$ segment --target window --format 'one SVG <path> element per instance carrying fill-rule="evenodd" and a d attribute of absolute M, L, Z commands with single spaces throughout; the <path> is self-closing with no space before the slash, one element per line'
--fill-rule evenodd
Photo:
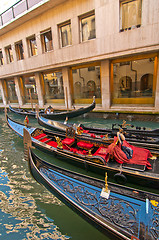
<path fill-rule="evenodd" d="M 52 34 L 51 30 L 48 30 L 44 32 L 41 32 L 41 36 L 42 48 L 43 54 L 44 52 L 48 52 L 52 50 L 53 50 Z"/>
<path fill-rule="evenodd" d="M 11 45 L 9 45 L 9 46 L 5 48 L 5 50 L 7 58 L 7 63 L 10 63 L 14 61 L 13 58 L 13 53 Z"/>
<path fill-rule="evenodd" d="M 37 45 L 35 35 L 32 36 L 27 39 L 27 41 L 29 52 L 29 56 L 33 56 L 37 55 Z"/>
<path fill-rule="evenodd" d="M 82 42 L 85 41 L 90 40 L 96 38 L 95 20 L 95 15 L 94 11 L 92 12 L 87 14 L 79 17 L 80 23 L 81 36 L 81 40 Z"/>
<path fill-rule="evenodd" d="M 24 51 L 22 41 L 19 42 L 15 44 L 15 48 L 17 60 L 21 60 L 24 59 Z"/>
<path fill-rule="evenodd" d="M 59 102 L 64 103 L 64 94 L 63 79 L 62 72 L 58 71 L 59 72 L 45 73 L 43 76 L 45 88 L 45 99 L 47 103 L 48 103 L 56 102 L 57 98 L 59 100 L 57 101 L 58 103 L 60 99 L 61 101 Z"/>
<path fill-rule="evenodd" d="M 86 104 L 87 103 L 89 102 L 85 100 L 87 99 L 90 100 L 91 103 L 93 96 L 96 96 L 96 101 L 97 99 L 98 103 L 101 103 L 101 89 L 100 70 L 100 66 L 90 66 L 84 67 L 76 67 L 72 68 L 73 87 L 74 98 L 74 102 L 77 103 L 81 103 L 82 101 L 83 103 L 82 98 Z M 76 71 L 73 70 L 77 69 L 76 70 Z"/>
<path fill-rule="evenodd" d="M 2 50 L 0 50 L 0 65 L 4 65 L 4 62 Z"/>
<path fill-rule="evenodd" d="M 22 78 L 21 85 L 22 83 L 21 89 L 24 89 L 23 98 L 24 102 L 27 103 L 36 103 L 38 102 L 38 98 L 36 86 L 35 77 L 33 76 L 26 76 Z"/>
<path fill-rule="evenodd" d="M 155 62 L 157 58 L 158 57 L 150 56 L 149 54 L 149 57 L 141 58 L 140 57 L 126 60 L 120 59 L 122 60 L 114 60 L 111 65 L 112 65 L 112 74 L 111 79 L 113 84 L 112 95 L 113 103 L 126 104 L 132 104 L 136 103 L 141 104 L 153 104 L 154 98 L 154 88 L 156 80 L 155 79 L 156 64 Z"/>
<path fill-rule="evenodd" d="M 8 93 L 8 101 L 11 103 L 18 103 L 18 100 L 16 92 L 16 88 L 14 80 L 10 79 L 12 80 L 8 80 L 6 81 Z"/>
<path fill-rule="evenodd" d="M 121 31 L 141 26 L 141 0 L 129 0 L 125 1 L 125 0 L 120 2 L 120 29 Z"/>
<path fill-rule="evenodd" d="M 62 24 L 59 25 L 59 30 L 61 43 L 61 47 L 65 47 L 71 45 L 72 45 L 72 41 L 71 26 L 71 22 L 69 21 L 67 22 L 66 22 Z"/>

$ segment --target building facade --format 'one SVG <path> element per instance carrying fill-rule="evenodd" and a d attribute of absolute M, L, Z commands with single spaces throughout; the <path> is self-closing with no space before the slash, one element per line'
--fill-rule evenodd
<path fill-rule="evenodd" d="M 159 70 L 158 66 L 159 48 L 159 0 L 152 0 L 63 0 L 21 0 L 16 4 L 1 15 L 0 32 L 0 83 L 1 105 L 8 106 L 8 104 L 28 107 L 32 104 L 39 104 L 40 108 L 50 105 L 57 107 L 70 108 L 74 105 L 78 106 L 91 103 L 93 96 L 96 96 L 97 107 L 103 111 L 107 111 L 113 109 L 120 109 L 124 107 L 130 109 L 139 108 L 159 111 Z"/>

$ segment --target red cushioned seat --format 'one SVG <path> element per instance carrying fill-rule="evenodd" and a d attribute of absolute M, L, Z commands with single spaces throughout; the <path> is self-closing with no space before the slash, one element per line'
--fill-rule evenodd
<path fill-rule="evenodd" d="M 40 134 L 39 135 L 34 137 L 36 139 L 42 138 L 43 137 L 47 135 L 44 133 Z"/>
<path fill-rule="evenodd" d="M 78 141 L 77 146 L 84 149 L 91 149 L 93 146 L 93 144 L 84 142 L 79 142 Z"/>
<path fill-rule="evenodd" d="M 71 145 L 74 143 L 75 139 L 69 138 L 64 138 L 66 139 L 62 140 L 62 144 L 65 144 L 70 146 Z"/>
<path fill-rule="evenodd" d="M 102 147 L 101 147 L 93 154 L 96 155 L 104 157 L 106 156 L 108 150 L 106 149 L 108 148 Z"/>
<path fill-rule="evenodd" d="M 47 144 L 51 146 L 56 148 L 57 146 L 57 142 L 53 141 L 49 141 Z"/>

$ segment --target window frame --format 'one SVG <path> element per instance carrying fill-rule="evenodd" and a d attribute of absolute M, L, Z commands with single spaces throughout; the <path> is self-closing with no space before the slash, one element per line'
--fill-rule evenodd
<path fill-rule="evenodd" d="M 2 49 L 0 49 L 0 66 L 4 65 L 4 59 Z"/>
<path fill-rule="evenodd" d="M 58 28 L 60 43 L 60 48 L 69 47 L 67 46 L 72 46 L 72 31 L 71 24 L 71 20 L 69 20 L 63 23 L 59 24 L 58 23 Z M 67 39 L 68 44 L 64 45 L 63 43 L 62 28 L 67 26 L 68 26 L 69 26 L 70 32 L 69 30 L 70 37 L 70 42 L 68 36 Z"/>
<path fill-rule="evenodd" d="M 14 62 L 13 52 L 12 47 L 11 45 L 7 45 L 9 46 L 5 47 L 5 51 L 7 59 L 7 62 L 8 64 Z"/>
<path fill-rule="evenodd" d="M 37 44 L 36 38 L 35 34 L 27 38 L 27 43 L 29 55 L 29 57 L 37 56 L 38 55 Z M 34 40 L 36 44 L 32 45 L 31 41 Z M 37 46 L 35 47 L 34 48 L 33 50 L 33 45 L 34 46 Z M 33 53 L 36 52 L 36 54 Z"/>
<path fill-rule="evenodd" d="M 53 50 L 53 42 L 52 31 L 50 27 L 49 29 L 47 29 L 45 30 L 40 32 L 40 36 L 42 47 L 42 53 L 46 53 L 49 52 Z M 49 34 L 50 32 L 51 40 L 49 40 L 49 50 L 48 48 L 45 40 L 45 36 L 48 32 Z"/>
<path fill-rule="evenodd" d="M 79 18 L 79 22 L 80 34 L 80 41 L 81 43 L 87 41 L 91 40 L 96 39 L 96 27 L 95 14 L 95 10 L 93 10 L 89 12 L 81 15 L 77 18 Z M 83 31 L 82 20 L 86 19 L 87 18 L 91 17 L 94 16 L 94 22 L 95 28 L 89 32 L 90 33 L 91 31 L 95 31 L 94 37 L 93 37 L 89 39 L 89 38 L 85 40 L 83 40 Z"/>
<path fill-rule="evenodd" d="M 120 16 L 120 22 L 119 31 L 122 32 L 128 30 L 130 30 L 134 28 L 138 28 L 141 27 L 142 19 L 142 0 L 120 0 L 119 5 L 120 5 L 119 7 L 120 11 L 119 9 L 120 13 L 119 12 Z M 123 28 L 123 5 L 126 4 L 130 3 L 131 2 L 138 2 L 136 1 L 140 1 L 141 8 L 137 10 L 141 13 L 137 15 L 139 16 L 140 14 L 140 23 L 135 23 L 137 24 L 133 25 Z"/>
<path fill-rule="evenodd" d="M 15 45 L 15 49 L 17 60 L 17 61 L 25 59 L 24 58 L 24 52 L 23 43 L 21 39 L 20 41 L 16 42 Z"/>
<path fill-rule="evenodd" d="M 137 55 L 127 58 L 122 58 L 116 59 L 111 61 L 110 66 L 111 70 L 110 81 L 111 102 L 112 106 L 114 104 L 141 104 L 150 104 L 154 105 L 155 99 L 156 86 L 157 78 L 157 66 L 158 58 L 157 54 L 144 54 L 142 55 Z M 148 58 L 154 58 L 154 66 L 153 83 L 153 90 L 152 88 L 153 93 L 152 97 L 140 97 L 133 98 L 135 97 L 129 98 L 113 98 L 114 84 L 114 79 L 113 74 L 114 76 L 113 68 L 113 64 L 116 63 L 120 63 L 128 61 L 143 60 Z"/>

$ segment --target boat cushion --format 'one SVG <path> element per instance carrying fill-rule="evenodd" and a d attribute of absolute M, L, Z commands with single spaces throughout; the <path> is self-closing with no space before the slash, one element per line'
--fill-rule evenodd
<path fill-rule="evenodd" d="M 57 142 L 53 141 L 49 141 L 47 144 L 51 146 L 56 148 L 57 146 Z"/>
<path fill-rule="evenodd" d="M 70 146 L 71 145 L 74 143 L 75 139 L 69 138 L 64 138 L 66 139 L 62 140 L 62 144 L 65 144 Z"/>
<path fill-rule="evenodd" d="M 107 148 L 103 147 L 101 147 L 94 153 L 97 155 L 106 155 L 107 153 Z"/>
<path fill-rule="evenodd" d="M 93 144 L 84 142 L 80 141 L 82 142 L 78 142 L 77 145 L 79 147 L 85 149 L 91 149 L 93 146 Z"/>
<path fill-rule="evenodd" d="M 40 134 L 36 136 L 33 137 L 36 139 L 38 139 L 43 137 L 47 135 L 45 133 L 41 133 L 43 134 Z"/>

